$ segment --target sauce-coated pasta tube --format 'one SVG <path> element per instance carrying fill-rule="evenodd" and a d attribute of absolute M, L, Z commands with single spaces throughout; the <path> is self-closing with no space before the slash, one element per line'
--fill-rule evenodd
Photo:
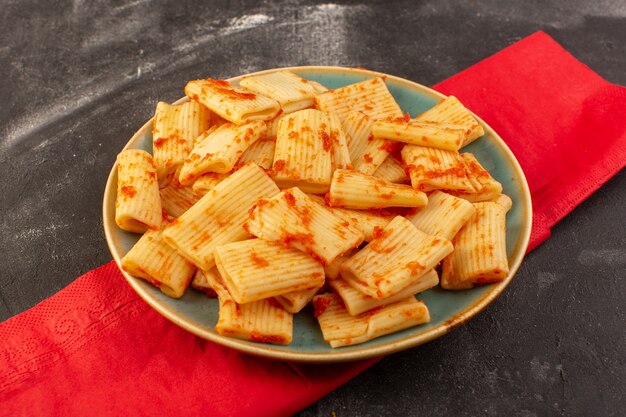
<path fill-rule="evenodd" d="M 350 170 L 335 170 L 328 196 L 328 202 L 331 207 L 339 207 L 357 209 L 366 209 L 396 207 L 423 207 L 428 203 L 426 194 L 407 185 L 391 183 L 378 178 Z"/>
<path fill-rule="evenodd" d="M 192 101 L 177 105 L 170 105 L 164 102 L 158 102 L 153 125 L 153 153 L 159 179 L 162 184 L 168 181 L 167 177 L 179 169 L 193 147 L 195 139 L 203 132 L 210 128 L 211 113 L 207 108 L 196 102 Z"/>
<path fill-rule="evenodd" d="M 156 286 L 165 294 L 174 298 L 180 298 L 184 293 L 196 271 L 196 267 L 165 242 L 162 237 L 162 230 L 148 230 L 122 259 L 122 269 L 132 275 L 146 280 Z"/>
<path fill-rule="evenodd" d="M 260 300 L 244 304 L 237 304 L 225 286 L 219 274 L 213 269 L 211 273 L 205 273 L 206 278 L 217 295 L 219 303 L 219 314 L 218 321 L 215 327 L 217 332 L 222 335 L 256 342 L 286 345 L 292 342 L 293 316 L 283 309 L 267 300 Z"/>
<path fill-rule="evenodd" d="M 210 298 L 216 298 L 217 295 L 206 276 L 208 274 L 219 274 L 217 267 L 213 267 L 210 271 L 206 273 L 198 268 L 191 282 L 191 286 L 195 289 L 206 294 Z"/>
<path fill-rule="evenodd" d="M 382 214 L 374 211 L 364 210 L 355 210 L 331 207 L 327 206 L 324 198 L 314 195 L 308 195 L 311 199 L 330 210 L 334 215 L 349 223 L 350 225 L 359 230 L 364 234 L 364 241 L 369 242 L 374 238 L 375 230 L 384 228 L 393 218 L 393 215 Z"/>
<path fill-rule="evenodd" d="M 316 108 L 324 111 L 336 113 L 341 120 L 345 119 L 349 111 L 360 111 L 375 120 L 388 117 L 402 117 L 402 111 L 387 88 L 383 79 L 379 77 L 375 78 L 325 92 L 316 96 L 315 101 Z"/>
<path fill-rule="evenodd" d="M 346 135 L 346 139 L 353 168 L 358 171 L 371 175 L 381 166 L 390 153 L 391 147 L 391 143 L 385 139 L 379 138 L 374 138 L 372 135 L 373 119 L 358 111 L 349 111 L 341 124 Z"/>
<path fill-rule="evenodd" d="M 494 202 L 502 206 L 505 210 L 505 212 L 508 212 L 512 207 L 512 201 L 510 197 L 504 194 L 500 194 L 495 198 L 491 200 L 490 201 Z"/>
<path fill-rule="evenodd" d="M 456 197 L 440 191 L 435 191 L 428 195 L 428 204 L 424 207 L 406 216 L 418 229 L 428 234 L 446 239 L 451 240 L 462 227 L 474 216 L 475 210 L 474 206 L 466 200 Z"/>
<path fill-rule="evenodd" d="M 376 177 L 392 183 L 410 183 L 410 179 L 407 175 L 404 168 L 400 162 L 396 160 L 393 156 L 388 156 L 373 174 Z"/>
<path fill-rule="evenodd" d="M 250 145 L 242 155 L 237 164 L 245 164 L 252 161 L 264 169 L 269 170 L 272 166 L 275 149 L 275 142 L 271 140 L 258 140 L 251 145 Z"/>
<path fill-rule="evenodd" d="M 133 149 L 128 149 L 117 155 L 118 175 L 115 220 L 118 226 L 127 231 L 137 233 L 143 233 L 149 228 L 156 229 L 160 227 L 162 219 L 162 210 L 156 171 L 152 156 L 143 150 Z"/>
<path fill-rule="evenodd" d="M 229 123 L 221 126 L 207 135 L 194 147 L 189 156 L 185 161 L 182 167 L 179 178 L 180 183 L 184 185 L 190 185 L 203 174 L 208 172 L 227 173 L 231 171 L 246 149 L 264 135 L 266 128 L 265 123 L 260 120 L 240 125 Z"/>
<path fill-rule="evenodd" d="M 258 120 L 264 121 L 273 119 L 280 112 L 280 106 L 278 102 L 268 97 L 262 96 L 243 89 L 231 86 L 226 80 L 215 80 L 210 78 L 203 80 L 196 80 L 188 82 L 185 88 L 185 93 L 189 98 L 202 104 L 221 117 L 233 123 L 240 124 Z"/>
<path fill-rule="evenodd" d="M 324 282 L 324 273 L 323 266 L 309 255 L 296 249 L 286 247 L 278 243 L 260 239 L 252 239 L 219 246 L 215 249 L 215 261 L 224 283 L 235 301 L 240 304 L 246 303 L 298 291 L 321 287 Z"/>
<path fill-rule="evenodd" d="M 404 143 L 456 151 L 461 148 L 467 137 L 464 127 L 445 123 L 412 120 L 407 118 L 396 118 L 394 119 L 388 119 L 378 120 L 374 123 L 372 133 L 374 137 L 390 139 Z"/>
<path fill-rule="evenodd" d="M 324 339 L 334 348 L 363 343 L 381 336 L 392 333 L 430 321 L 429 313 L 425 304 L 411 296 L 401 301 L 355 316 L 350 315 L 344 306 L 341 298 L 336 294 L 327 293 L 314 297 L 313 302 Z"/>
<path fill-rule="evenodd" d="M 194 183 L 192 187 L 193 191 L 201 195 L 204 195 L 212 189 L 218 184 L 230 175 L 230 173 L 223 174 L 219 173 L 210 172 L 200 176 Z"/>
<path fill-rule="evenodd" d="M 267 176 L 264 170 L 253 163 L 249 163 L 221 182 L 205 195 L 193 206 L 166 228 L 163 235 L 167 242 L 200 268 L 207 271 L 214 266 L 214 251 L 217 246 L 246 239 L 249 235 L 242 226 L 248 217 L 248 210 L 260 199 L 271 197 L 279 192 L 278 186 Z"/>
<path fill-rule="evenodd" d="M 506 212 L 505 208 L 494 202 L 475 203 L 476 214 L 454 238 L 454 252 L 444 260 L 442 267 L 441 286 L 446 289 L 462 289 L 471 287 L 475 284 L 482 284 L 502 281 L 508 276 L 509 270 L 506 249 Z"/>
<path fill-rule="evenodd" d="M 436 271 L 432 270 L 419 277 L 399 292 L 392 296 L 380 300 L 371 297 L 354 288 L 343 279 L 341 278 L 329 280 L 329 284 L 341 297 L 348 311 L 352 315 L 357 315 L 375 308 L 394 303 L 438 285 L 439 279 Z"/>
<path fill-rule="evenodd" d="M 460 154 L 465 163 L 468 179 L 472 184 L 476 192 L 464 192 L 462 191 L 452 193 L 471 202 L 489 201 L 497 198 L 502 192 L 502 185 L 491 176 L 489 172 L 485 170 L 472 153 L 464 153 Z"/>
<path fill-rule="evenodd" d="M 160 190 L 161 204 L 162 208 L 170 216 L 176 218 L 183 214 L 201 198 L 203 194 L 195 192 L 192 188 L 183 186 L 177 181 L 171 181 L 168 185 Z"/>
<path fill-rule="evenodd" d="M 250 217 L 246 224 L 248 231 L 259 238 L 272 241 L 278 241 L 287 246 L 296 248 L 309 254 L 327 266 L 337 257 L 360 244 L 364 237 L 362 233 L 347 222 L 332 214 L 329 210 L 315 202 L 298 188 L 293 188 L 283 191 L 274 197 L 267 200 L 260 200 L 254 209 L 250 210 Z"/>
<path fill-rule="evenodd" d="M 414 145 L 406 145 L 401 152 L 402 158 L 404 163 L 407 168 L 413 188 L 425 191 L 430 191 L 438 189 L 461 191 L 472 193 L 476 191 L 467 177 L 466 165 L 457 152 Z"/>
<path fill-rule="evenodd" d="M 329 124 L 331 144 L 331 148 L 332 170 L 341 169 L 347 169 L 352 168 L 351 160 L 347 143 L 346 135 L 344 133 L 341 121 L 335 113 L 328 113 Z"/>
<path fill-rule="evenodd" d="M 293 314 L 300 312 L 312 299 L 314 295 L 318 292 L 323 285 L 313 287 L 303 290 L 283 294 L 273 298 L 287 311 Z"/>
<path fill-rule="evenodd" d="M 357 289 L 373 298 L 382 299 L 393 295 L 399 292 L 420 276 L 432 269 L 445 257 L 451 253 L 453 249 L 452 243 L 448 240 L 425 234 L 417 229 L 410 221 L 398 215 L 380 232 L 380 236 L 371 241 L 368 245 L 344 262 L 341 267 L 341 274 L 348 283 Z"/>
<path fill-rule="evenodd" d="M 313 99 L 318 93 L 315 87 L 308 81 L 288 70 L 282 70 L 264 74 L 247 76 L 243 77 L 239 84 L 250 91 L 269 97 L 279 102 L 284 112 L 288 113 L 308 108 L 313 106 Z"/>
<path fill-rule="evenodd" d="M 332 160 L 331 153 L 332 143 L 330 137 L 330 122 L 326 113 L 316 110 L 308 109 L 289 114 L 280 120 L 278 129 L 273 166 L 274 174 L 273 178 L 281 188 L 288 188 L 296 186 L 304 191 L 318 194 L 327 192 L 330 186 L 332 174 Z"/>
<path fill-rule="evenodd" d="M 418 121 L 427 121 L 445 123 L 460 126 L 466 130 L 466 138 L 462 146 L 465 146 L 484 134 L 484 130 L 482 126 L 460 102 L 455 96 L 449 96 L 433 107 L 420 115 L 415 119 Z"/>

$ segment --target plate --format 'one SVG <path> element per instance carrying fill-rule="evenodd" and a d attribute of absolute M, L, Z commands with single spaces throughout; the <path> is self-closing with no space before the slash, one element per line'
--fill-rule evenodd
<path fill-rule="evenodd" d="M 444 291 L 437 287 L 417 295 L 429 308 L 431 319 L 429 323 L 378 338 L 363 344 L 332 349 L 324 340 L 318 324 L 309 307 L 294 317 L 293 342 L 286 346 L 269 345 L 221 336 L 214 329 L 218 315 L 218 302 L 190 288 L 181 299 L 173 299 L 163 294 L 155 287 L 122 271 L 125 278 L 134 290 L 150 305 L 172 322 L 204 339 L 247 353 L 268 358 L 302 362 L 331 362 L 348 361 L 385 355 L 422 344 L 441 336 L 468 320 L 482 310 L 498 296 L 511 281 L 522 261 L 529 241 L 532 217 L 530 192 L 524 174 L 511 151 L 495 131 L 477 117 L 485 130 L 485 135 L 462 149 L 473 153 L 494 178 L 502 183 L 504 193 L 511 197 L 513 205 L 506 218 L 507 234 L 507 253 L 511 272 L 504 281 L 463 291 Z M 305 78 L 317 81 L 332 89 L 379 76 L 385 76 L 388 88 L 402 109 L 413 117 L 433 106 L 445 96 L 427 87 L 398 77 L 367 70 L 337 67 L 306 66 L 286 68 Z M 103 201 L 103 222 L 106 239 L 114 260 L 120 267 L 122 258 L 141 236 L 119 229 L 114 221 L 117 177 L 117 167 L 115 163 L 108 178 Z M 150 120 L 130 139 L 125 148 L 137 148 L 152 152 L 152 120 Z M 229 79 L 235 85 L 242 76 Z M 273 69 L 254 73 L 260 74 L 277 70 Z"/>

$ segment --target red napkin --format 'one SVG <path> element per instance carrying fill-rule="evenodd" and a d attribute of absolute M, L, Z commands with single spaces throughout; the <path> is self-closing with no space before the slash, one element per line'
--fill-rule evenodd
<path fill-rule="evenodd" d="M 155 312 L 132 291 L 112 262 L 79 278 L 62 291 L 28 311 L 0 324 L 0 415 L 158 415 L 273 416 L 290 415 L 316 400 L 372 365 L 376 360 L 320 366 L 284 363 L 251 357 L 200 339 L 174 325 Z M 547 238 L 550 227 L 624 166 L 626 159 L 626 89 L 608 83 L 572 57 L 547 35 L 540 32 L 532 35 L 436 86 L 442 92 L 455 95 L 494 128 L 510 146 L 525 171 L 533 194 L 535 215 L 531 248 Z"/>

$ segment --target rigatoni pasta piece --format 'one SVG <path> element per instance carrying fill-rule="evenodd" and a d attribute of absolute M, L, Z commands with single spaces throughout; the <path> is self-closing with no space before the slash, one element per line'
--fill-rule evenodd
<path fill-rule="evenodd" d="M 392 156 L 388 156 L 384 161 L 372 175 L 376 177 L 392 183 L 410 183 L 410 179 L 406 173 L 404 168 L 402 164 Z"/>
<path fill-rule="evenodd" d="M 402 158 L 404 163 L 407 168 L 413 188 L 425 191 L 430 191 L 438 189 L 462 191 L 471 193 L 476 191 L 467 177 L 466 167 L 464 162 L 457 152 L 414 145 L 406 145 L 401 152 Z"/>
<path fill-rule="evenodd" d="M 435 191 L 428 195 L 428 204 L 424 207 L 406 216 L 418 229 L 425 233 L 446 239 L 451 240 L 457 233 L 475 214 L 475 209 L 473 205 L 465 200 L 440 191 Z"/>
<path fill-rule="evenodd" d="M 452 252 L 453 247 L 450 241 L 423 233 L 404 217 L 397 216 L 384 228 L 381 234 L 356 254 L 344 262 L 341 268 L 344 279 L 352 286 L 373 298 L 382 299 L 393 295 L 399 292 L 420 276 L 432 269 L 445 257 Z"/>
<path fill-rule="evenodd" d="M 341 169 L 347 169 L 352 168 L 351 160 L 347 144 L 346 136 L 343 130 L 341 122 L 335 113 L 328 113 L 329 124 L 331 144 L 331 148 L 332 170 Z"/>
<path fill-rule="evenodd" d="M 219 302 L 219 314 L 218 321 L 215 327 L 218 333 L 222 335 L 251 341 L 284 345 L 291 343 L 293 330 L 293 316 L 281 308 L 264 299 L 244 304 L 237 304 L 224 285 L 219 273 L 210 273 L 205 276 L 217 294 Z"/>
<path fill-rule="evenodd" d="M 206 194 L 218 184 L 230 175 L 230 173 L 221 174 L 223 173 L 208 172 L 202 175 L 196 180 L 194 182 L 192 188 L 195 193 L 202 195 Z"/>
<path fill-rule="evenodd" d="M 274 297 L 274 298 L 284 309 L 290 313 L 295 314 L 299 312 L 311 301 L 313 297 L 320 289 L 323 285 L 318 286 L 314 286 L 307 289 L 292 292 L 284 294 Z"/>
<path fill-rule="evenodd" d="M 190 187 L 183 186 L 177 181 L 171 181 L 168 185 L 160 190 L 161 204 L 162 208 L 170 216 L 176 218 L 183 214 L 204 195 L 196 192 Z"/>
<path fill-rule="evenodd" d="M 411 296 L 403 300 L 372 311 L 353 316 L 349 314 L 342 302 L 341 298 L 336 294 L 328 293 L 314 297 L 313 302 L 316 309 L 316 313 L 324 338 L 333 348 L 363 343 L 381 336 L 392 333 L 430 321 L 429 313 L 425 304 Z"/>
<path fill-rule="evenodd" d="M 283 112 L 282 112 L 274 118 L 270 120 L 266 121 L 266 125 L 267 129 L 266 130 L 265 139 L 269 140 L 273 140 L 275 142 L 276 136 L 277 138 L 278 127 L 280 120 L 286 116 L 287 114 Z"/>
<path fill-rule="evenodd" d="M 505 212 L 507 212 L 512 208 L 512 204 L 513 204 L 511 199 L 508 195 L 504 194 L 500 194 L 495 198 L 491 200 L 490 201 L 494 202 L 502 206 L 505 210 Z"/>
<path fill-rule="evenodd" d="M 165 242 L 162 237 L 162 230 L 149 230 L 144 234 L 124 257 L 121 262 L 122 269 L 132 275 L 146 280 L 156 286 L 165 294 L 174 298 L 180 298 L 184 293 L 196 271 L 196 267 Z"/>
<path fill-rule="evenodd" d="M 205 272 L 199 269 L 196 272 L 191 282 L 191 286 L 195 289 L 206 294 L 210 298 L 216 298 L 217 294 L 210 283 L 206 276 L 212 274 L 219 274 L 217 267 L 213 267 L 211 270 L 205 273 Z"/>
<path fill-rule="evenodd" d="M 286 115 L 279 123 L 273 166 L 274 173 L 273 178 L 281 188 L 288 188 L 296 186 L 306 192 L 317 193 L 324 193 L 328 191 L 332 175 L 332 162 L 331 153 L 332 143 L 330 137 L 330 122 L 326 113 L 311 108 Z"/>
<path fill-rule="evenodd" d="M 288 113 L 312 107 L 313 103 L 313 99 L 318 93 L 315 87 L 306 80 L 288 70 L 280 70 L 274 72 L 262 74 L 246 76 L 240 81 L 240 85 L 248 90 L 271 98 L 279 102 L 284 112 Z"/>
<path fill-rule="evenodd" d="M 215 261 L 223 281 L 233 298 L 238 304 L 242 304 L 298 291 L 321 287 L 324 283 L 324 273 L 323 266 L 310 256 L 296 249 L 286 247 L 278 243 L 260 239 L 253 239 L 217 246 L 214 253 Z"/>
<path fill-rule="evenodd" d="M 373 138 L 371 134 L 374 120 L 362 113 L 357 111 L 349 111 L 342 122 L 342 127 L 346 136 L 346 140 L 351 160 L 352 162 L 359 158 L 364 154 L 368 144 Z"/>
<path fill-rule="evenodd" d="M 143 150 L 133 149 L 128 149 L 121 152 L 117 157 L 118 171 L 117 192 L 115 218 L 117 225 L 124 230 L 136 233 L 143 233 L 149 228 L 156 229 L 160 227 L 162 219 L 162 210 L 156 171 L 152 156 Z"/>
<path fill-rule="evenodd" d="M 436 286 L 440 282 L 436 270 L 432 270 L 419 277 L 399 292 L 389 297 L 380 300 L 369 296 L 356 289 L 341 278 L 328 280 L 329 284 L 341 297 L 349 313 L 354 316 L 373 309 L 402 300 Z"/>
<path fill-rule="evenodd" d="M 161 183 L 167 183 L 167 177 L 179 169 L 193 147 L 195 139 L 203 132 L 210 128 L 211 113 L 207 108 L 196 102 L 192 101 L 177 105 L 170 105 L 164 102 L 158 102 L 153 125 L 153 153 L 159 179 Z"/>
<path fill-rule="evenodd" d="M 508 276 L 509 270 L 506 249 L 506 213 L 505 208 L 494 202 L 474 203 L 476 214 L 454 238 L 454 252 L 443 261 L 442 268 L 441 286 L 446 289 L 459 289 L 468 288 L 474 285 L 501 281 Z"/>
<path fill-rule="evenodd" d="M 392 220 L 394 216 L 367 210 L 356 210 L 340 208 L 330 207 L 326 205 L 325 199 L 314 195 L 309 195 L 314 201 L 330 210 L 334 215 L 349 223 L 350 225 L 359 230 L 364 234 L 364 241 L 368 242 L 372 240 L 377 230 L 381 230 Z"/>
<path fill-rule="evenodd" d="M 426 121 L 419 121 L 406 118 L 392 118 L 379 120 L 374 123 L 372 133 L 374 137 L 390 139 L 404 143 L 455 151 L 461 148 L 467 137 L 467 131 L 461 126 L 445 123 Z"/>
<path fill-rule="evenodd" d="M 415 119 L 418 121 L 426 121 L 453 124 L 464 128 L 466 132 L 466 138 L 462 146 L 465 146 L 484 134 L 484 130 L 482 126 L 463 105 L 455 96 L 449 96 L 433 107 L 420 115 Z"/>
<path fill-rule="evenodd" d="M 402 117 L 402 111 L 387 88 L 383 79 L 379 77 L 375 78 L 325 92 L 316 96 L 315 101 L 316 108 L 324 111 L 337 113 L 338 117 L 343 120 L 351 110 L 356 111 L 360 111 L 375 120 L 388 117 Z"/>
<path fill-rule="evenodd" d="M 283 191 L 269 200 L 262 200 L 258 202 L 255 208 L 250 211 L 250 218 L 246 223 L 246 227 L 250 233 L 262 239 L 280 242 L 285 245 L 308 253 L 325 265 L 332 263 L 334 259 L 351 249 L 358 246 L 363 240 L 363 234 L 347 222 L 332 214 L 329 210 L 315 202 L 298 188 L 293 188 Z"/>
<path fill-rule="evenodd" d="M 279 192 L 278 186 L 267 176 L 264 170 L 253 163 L 249 163 L 221 182 L 201 198 L 198 202 L 166 228 L 163 235 L 167 242 L 200 268 L 207 271 L 214 266 L 214 251 L 216 247 L 228 243 L 243 240 L 249 237 L 243 225 L 248 216 L 248 210 L 260 199 L 271 197 Z"/>
<path fill-rule="evenodd" d="M 427 203 L 427 197 L 425 193 L 414 189 L 411 186 L 391 183 L 378 178 L 350 170 L 335 170 L 328 196 L 328 202 L 331 207 L 339 207 L 357 209 L 366 209 L 394 207 L 424 207 Z"/>
<path fill-rule="evenodd" d="M 269 170 L 272 166 L 275 149 L 275 141 L 271 140 L 258 140 L 251 145 L 250 145 L 242 155 L 238 163 L 239 164 L 244 164 L 252 161 L 264 169 Z"/>
<path fill-rule="evenodd" d="M 310 85 L 312 85 L 318 94 L 325 93 L 323 92 L 329 91 L 329 89 L 320 83 L 316 81 L 310 80 L 308 80 Z"/>
<path fill-rule="evenodd" d="M 266 127 L 263 121 L 255 121 L 241 125 L 236 125 L 231 123 L 222 125 L 211 133 L 207 135 L 194 147 L 189 156 L 185 161 L 182 167 L 179 178 L 180 183 L 184 185 L 190 185 L 203 174 L 208 172 L 227 173 L 231 171 L 246 149 L 264 135 Z"/>
<path fill-rule="evenodd" d="M 280 105 L 276 100 L 239 88 L 231 86 L 226 80 L 216 80 L 208 78 L 204 80 L 194 80 L 189 82 L 185 87 L 185 93 L 189 98 L 202 104 L 221 117 L 233 123 L 240 124 L 258 120 L 264 121 L 273 119 L 280 112 Z"/>
<path fill-rule="evenodd" d="M 455 192 L 454 194 L 471 202 L 489 201 L 498 197 L 502 192 L 502 185 L 491 176 L 489 172 L 485 170 L 472 153 L 464 153 L 460 154 L 466 165 L 467 175 L 475 190 L 475 192 Z"/>

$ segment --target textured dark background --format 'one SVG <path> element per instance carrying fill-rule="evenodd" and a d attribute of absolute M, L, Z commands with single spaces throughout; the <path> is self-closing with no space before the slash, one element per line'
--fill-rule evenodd
<path fill-rule="evenodd" d="M 301 1 L 279 2 L 227 1 L 193 2 L 175 1 L 0 1 L 0 218 L 0 321 L 31 307 L 70 283 L 75 277 L 110 260 L 102 231 L 101 200 L 106 179 L 117 152 L 153 112 L 156 101 L 180 98 L 186 80 L 209 76 L 226 77 L 272 67 L 304 64 L 361 66 L 394 74 L 429 85 L 438 82 L 535 31 L 545 30 L 578 58 L 611 82 L 626 85 L 626 4 L 625 0 L 575 1 L 391 1 L 318 3 Z M 487 310 L 449 335 L 420 347 L 391 356 L 302 412 L 301 416 L 397 416 L 552 416 L 617 416 L 626 414 L 626 191 L 626 174 L 621 172 L 553 229 L 553 237 L 528 256 L 512 284 Z"/>

